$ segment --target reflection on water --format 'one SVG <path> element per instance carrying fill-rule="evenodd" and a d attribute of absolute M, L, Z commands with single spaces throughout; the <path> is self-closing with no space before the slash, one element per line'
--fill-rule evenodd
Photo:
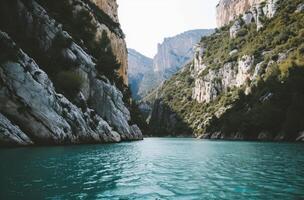
<path fill-rule="evenodd" d="M 190 139 L 171 139 L 149 138 L 141 142 L 115 144 L 107 145 L 94 145 L 59 147 L 47 147 L 8 149 L 0 149 L 0 199 L 146 199 L 278 199 L 304 199 L 304 144 L 289 144 L 237 142 L 215 142 Z"/>

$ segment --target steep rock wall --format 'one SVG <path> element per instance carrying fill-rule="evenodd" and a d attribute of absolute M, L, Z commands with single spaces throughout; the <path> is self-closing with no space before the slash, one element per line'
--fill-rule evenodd
<path fill-rule="evenodd" d="M 161 44 L 158 44 L 158 48 L 157 53 L 154 57 L 152 61 L 152 66 L 146 67 L 138 68 L 138 70 L 130 70 L 129 73 L 130 77 L 134 80 L 133 76 L 134 77 L 139 77 L 141 81 L 133 82 L 138 85 L 133 85 L 133 88 L 137 89 L 132 91 L 138 98 L 142 98 L 158 86 L 164 81 L 168 79 L 184 66 L 188 62 L 193 58 L 194 51 L 193 46 L 198 43 L 202 36 L 210 35 L 214 31 L 211 29 L 199 29 L 197 30 L 190 30 L 172 37 L 166 38 L 164 40 Z M 146 64 L 151 60 L 142 55 L 137 54 L 136 57 L 133 51 L 129 52 L 130 61 L 129 65 L 132 69 L 136 66 L 147 66 Z M 147 72 L 146 69 L 150 69 Z"/>
<path fill-rule="evenodd" d="M 215 34 L 201 39 L 201 43 L 195 47 L 196 51 L 193 62 L 186 66 L 177 74 L 163 84 L 154 96 L 155 101 L 150 122 L 152 130 L 159 128 L 158 132 L 164 135 L 177 134 L 182 136 L 185 132 L 196 137 L 208 139 L 247 140 L 292 141 L 303 141 L 304 119 L 302 114 L 304 110 L 303 101 L 304 64 L 303 55 L 303 34 L 302 30 L 303 12 L 301 0 L 288 0 L 284 1 L 268 1 L 252 7 L 239 18 L 235 20 L 229 25 L 217 30 Z M 169 125 L 173 122 L 177 124 L 185 124 L 181 127 L 173 128 Z"/>
<path fill-rule="evenodd" d="M 117 30 L 121 28 L 120 27 L 118 16 L 118 5 L 116 1 L 117 0 L 89 0 L 93 3 L 103 12 L 110 17 L 110 19 L 115 26 L 116 26 L 120 28 L 115 28 L 115 30 L 111 30 L 108 26 L 101 25 L 103 24 L 98 25 L 97 39 L 101 37 L 103 31 L 106 31 L 111 42 L 111 47 L 115 56 L 116 56 L 117 60 L 120 65 L 120 67 L 118 71 L 120 76 L 121 76 L 125 85 L 128 85 L 128 74 L 127 76 L 128 68 L 128 55 L 127 50 L 126 43 L 124 39 L 124 35 L 121 30 Z"/>
<path fill-rule="evenodd" d="M 262 12 L 268 17 L 272 17 L 274 15 L 276 8 L 276 4 L 278 0 L 220 0 L 219 4 L 217 5 L 216 9 L 217 17 L 216 15 L 217 27 L 221 27 L 228 24 L 239 16 L 244 14 L 248 12 L 246 11 L 252 10 L 249 12 L 255 13 L 256 15 Z"/>
<path fill-rule="evenodd" d="M 24 49 L 20 50 L 6 33 L 1 32 L 1 47 L 6 46 L 9 51 L 17 52 L 7 56 L 7 51 L 2 48 L 0 53 L 1 61 L 1 92 L 0 97 L 1 101 L 0 112 L 11 121 L 14 125 L 18 125 L 22 132 L 30 138 L 34 144 L 60 144 L 81 143 L 116 142 L 124 140 L 133 140 L 142 138 L 141 132 L 136 125 L 130 123 L 130 113 L 123 101 L 123 93 L 105 77 L 99 74 L 96 69 L 96 60 L 87 51 L 82 43 L 79 46 L 57 21 L 50 17 L 49 13 L 35 1 L 23 1 L 19 0 L 13 3 L 1 2 L 1 16 L 7 20 L 4 24 L 12 21 L 13 25 L 4 26 L 2 21 L 1 26 L 19 42 Z M 77 97 L 68 100 L 65 96 L 58 94 L 49 78 L 49 74 L 54 78 L 52 68 L 78 74 L 83 82 Z M 126 47 L 123 38 L 118 36 L 119 34 L 111 31 L 112 28 L 95 21 L 98 28 L 97 34 L 106 31 L 107 35 L 111 34 L 119 40 L 111 40 L 111 45 L 116 42 L 117 48 L 122 50 Z M 81 1 L 76 1 L 81 4 L 72 4 L 81 8 L 90 9 Z M 52 60 L 56 61 L 61 60 L 60 65 L 52 62 Z M 69 63 L 68 69 L 63 64 Z M 29 52 L 29 56 L 23 52 Z M 48 73 L 41 70 L 46 69 Z"/>
<path fill-rule="evenodd" d="M 102 10 L 108 15 L 110 16 L 113 21 L 118 23 L 119 22 L 118 15 L 118 6 L 116 0 L 89 0 L 94 3 Z"/>
<path fill-rule="evenodd" d="M 216 15 L 217 25 L 219 27 L 223 26 L 227 24 L 238 16 L 244 13 L 248 10 L 255 4 L 265 1 L 266 0 L 220 0 L 216 8 L 217 17 Z"/>

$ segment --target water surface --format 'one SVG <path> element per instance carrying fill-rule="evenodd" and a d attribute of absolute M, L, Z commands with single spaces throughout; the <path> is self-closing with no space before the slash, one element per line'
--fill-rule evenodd
<path fill-rule="evenodd" d="M 148 138 L 141 142 L 104 145 L 92 145 L 57 147 L 40 147 L 32 148 L 0 149 L 0 199 L 127 199 L 232 199 L 304 199 L 304 144 L 239 142 L 219 142 L 180 138 L 176 139 L 170 138 Z"/>

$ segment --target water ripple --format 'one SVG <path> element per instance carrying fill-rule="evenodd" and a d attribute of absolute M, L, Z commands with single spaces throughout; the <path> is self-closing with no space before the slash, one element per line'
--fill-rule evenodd
<path fill-rule="evenodd" d="M 16 149 L 0 149 L 0 156 L 1 161 L 0 168 L 0 199 L 111 199 L 116 200 L 159 199 L 237 199 L 304 199 L 304 154 L 300 153 L 304 151 L 304 146 L 299 144 L 252 143 L 246 142 L 209 142 L 190 139 L 167 139 L 149 138 L 142 142 L 105 145 Z"/>

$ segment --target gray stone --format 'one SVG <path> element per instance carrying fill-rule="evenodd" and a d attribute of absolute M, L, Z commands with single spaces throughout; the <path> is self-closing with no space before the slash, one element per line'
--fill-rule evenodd
<path fill-rule="evenodd" d="M 238 50 L 236 49 L 232 50 L 229 54 L 229 56 L 232 56 L 236 54 L 237 52 L 238 54 Z"/>
<path fill-rule="evenodd" d="M 298 5 L 296 11 L 294 12 L 299 13 L 304 11 L 304 3 L 302 3 Z"/>
<path fill-rule="evenodd" d="M 246 55 L 239 59 L 237 63 L 235 62 L 226 63 L 225 65 L 218 70 L 210 69 L 206 75 L 202 76 L 199 74 L 197 74 L 195 70 L 192 73 L 195 79 L 195 87 L 193 88 L 192 97 L 194 99 L 200 103 L 208 103 L 214 100 L 221 94 L 228 91 L 229 88 L 236 87 L 240 87 L 244 85 L 247 80 L 254 80 L 254 76 L 252 70 L 253 72 L 254 57 Z M 250 88 L 246 88 L 248 95 L 250 92 Z M 194 59 L 194 63 L 199 61 L 195 61 L 196 57 Z M 205 65 L 203 62 L 201 65 Z M 197 68 L 201 68 L 198 65 Z"/>
<path fill-rule="evenodd" d="M 6 87 L 2 87 L 0 97 L 1 101 L 6 103 L 0 105 L 0 110 L 7 112 L 18 118 L 20 123 L 19 126 L 28 130 L 29 137 L 33 136 L 38 138 L 39 142 L 64 143 L 105 142 L 105 141 L 116 142 L 133 137 L 131 127 L 129 124 L 130 118 L 130 114 L 122 100 L 122 94 L 115 86 L 110 84 L 109 80 L 105 77 L 101 78 L 97 73 L 95 68 L 95 64 L 91 56 L 86 53 L 81 47 L 74 43 L 71 37 L 67 32 L 63 31 L 61 26 L 54 20 L 50 18 L 45 10 L 38 4 L 34 1 L 30 1 L 31 7 L 25 6 L 22 1 L 18 0 L 16 6 L 19 14 L 16 20 L 17 26 L 24 31 L 24 40 L 31 38 L 34 39 L 38 49 L 43 53 L 47 53 L 51 48 L 57 35 L 71 41 L 69 46 L 58 50 L 56 56 L 61 58 L 68 62 L 74 63 L 75 71 L 82 76 L 84 80 L 82 85 L 81 92 L 75 100 L 75 105 L 68 100 L 62 95 L 56 93 L 52 83 L 45 72 L 43 72 L 35 62 L 24 53 L 20 51 L 21 56 L 15 61 L 9 61 L 0 67 L 1 75 L 7 84 Z M 99 102 L 98 105 L 107 105 L 102 107 L 104 110 L 93 111 L 88 108 L 94 109 L 94 104 L 90 105 L 92 99 Z M 112 35 L 110 37 L 113 46 L 118 47 L 125 47 L 119 43 L 124 39 L 118 39 Z M 8 45 L 14 45 L 5 33 L 1 33 L 1 40 Z M 17 112 L 19 107 L 25 107 L 26 112 L 21 115 Z M 101 94 L 100 99 L 96 99 L 95 94 Z M 98 24 L 98 27 L 101 27 L 108 30 L 106 26 Z M 115 53 L 119 53 L 120 49 L 116 49 Z M 33 25 L 34 21 L 40 22 Z M 139 134 L 138 129 L 135 134 Z M 15 93 L 11 94 L 13 90 Z"/>
<path fill-rule="evenodd" d="M 230 38 L 236 38 L 239 30 L 241 29 L 241 22 L 238 20 L 236 20 L 230 28 L 229 33 L 230 31 Z"/>
<path fill-rule="evenodd" d="M 300 142 L 304 142 L 304 131 L 302 132 L 300 132 L 296 140 L 296 141 Z"/>
<path fill-rule="evenodd" d="M 29 137 L 23 132 L 19 129 L 19 127 L 14 125 L 4 116 L 0 113 L 0 144 L 5 145 L 29 145 L 33 144 L 33 143 Z"/>
<path fill-rule="evenodd" d="M 251 12 L 247 12 L 243 14 L 245 15 L 242 16 L 242 19 L 246 25 L 250 24 L 250 23 L 254 22 L 254 17 L 252 13 Z"/>

